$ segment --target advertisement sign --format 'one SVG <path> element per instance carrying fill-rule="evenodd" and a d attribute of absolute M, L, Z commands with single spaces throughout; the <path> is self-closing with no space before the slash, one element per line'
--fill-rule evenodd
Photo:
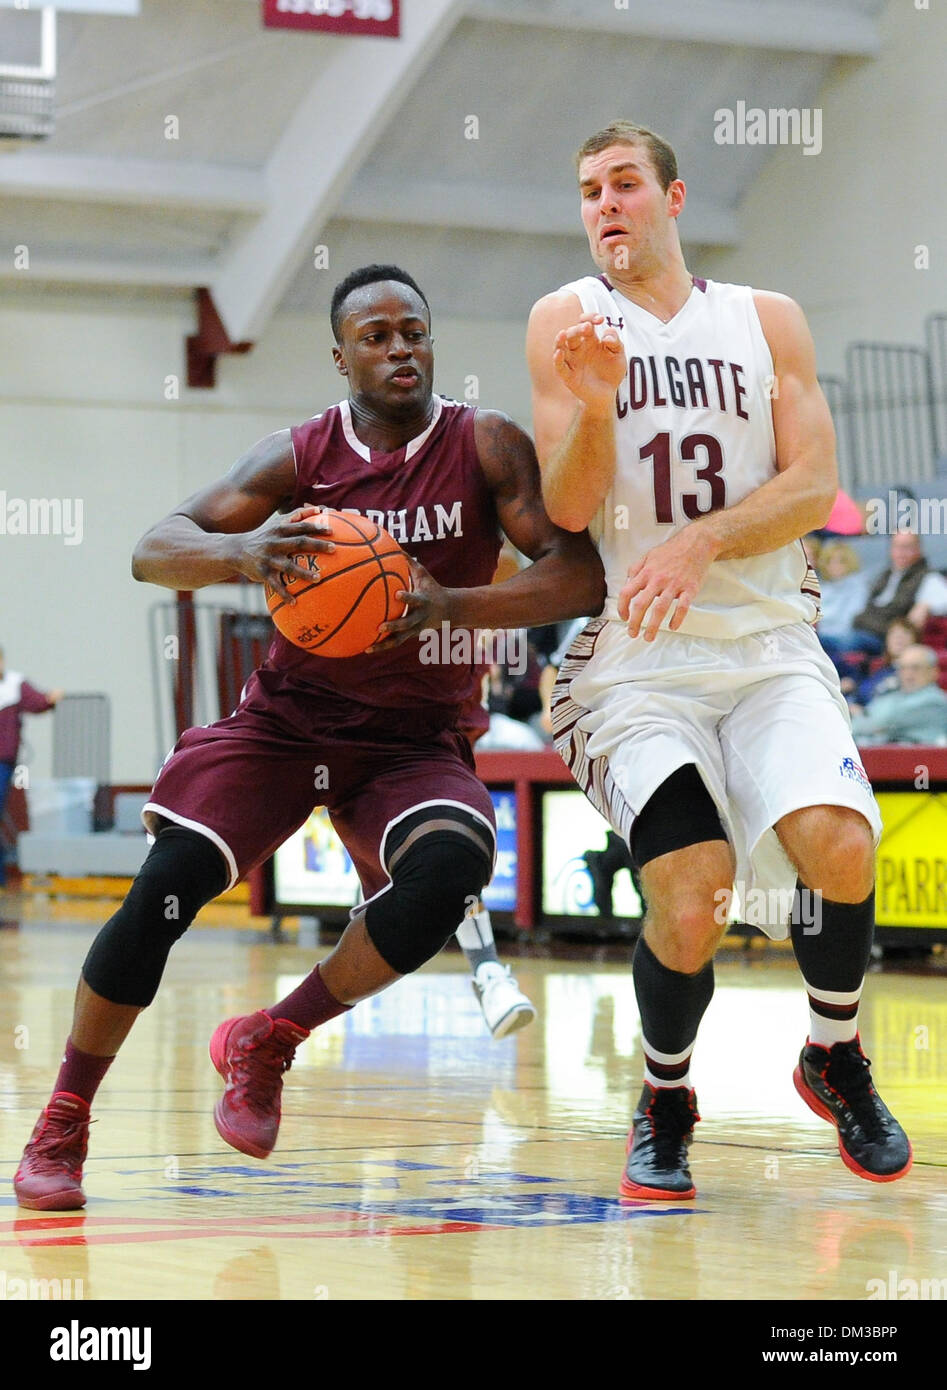
<path fill-rule="evenodd" d="M 877 792 L 876 798 L 882 813 L 883 830 L 876 857 L 876 920 L 881 925 L 947 929 L 947 793 L 912 792 Z"/>
<path fill-rule="evenodd" d="M 592 882 L 582 856 L 585 850 L 604 850 L 609 827 L 579 789 L 545 791 L 542 798 L 542 912 L 547 915 L 598 916 L 593 899 Z M 612 899 L 615 918 L 639 919 L 641 915 L 641 904 L 628 871 L 623 869 L 614 878 Z"/>
<path fill-rule="evenodd" d="M 265 27 L 298 29 L 348 35 L 389 36 L 396 37 L 400 35 L 400 0 L 263 0 L 263 21 Z"/>
<path fill-rule="evenodd" d="M 351 859 L 335 832 L 324 807 L 314 809 L 303 826 L 277 850 L 274 859 L 274 890 L 277 903 L 322 906 L 352 907 L 359 899 L 360 885 Z"/>
<path fill-rule="evenodd" d="M 512 912 L 515 908 L 517 888 L 516 803 L 514 792 L 490 790 L 497 826 L 497 861 L 493 878 L 483 893 L 483 901 L 489 910 Z"/>
<path fill-rule="evenodd" d="M 326 810 L 320 807 L 314 809 L 304 825 L 277 850 L 274 859 L 274 894 L 277 904 L 350 908 L 359 901 L 360 885 L 351 859 L 333 828 Z M 517 865 L 515 798 L 513 791 L 491 791 L 497 822 L 498 842 L 497 864 L 493 880 L 483 895 L 488 909 L 513 912 L 516 899 Z"/>

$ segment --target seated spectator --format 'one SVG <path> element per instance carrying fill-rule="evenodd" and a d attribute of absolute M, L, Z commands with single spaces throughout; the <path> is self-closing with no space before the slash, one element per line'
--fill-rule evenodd
<path fill-rule="evenodd" d="M 936 571 L 930 569 L 923 555 L 918 536 L 910 531 L 900 531 L 891 536 L 890 567 L 877 578 L 871 588 L 865 608 L 855 616 L 849 632 L 822 638 L 823 647 L 836 664 L 846 651 L 857 652 L 868 657 L 882 654 L 887 627 L 896 618 L 907 617 L 918 630 L 922 630 L 929 617 L 947 613 L 947 580 Z"/>
<path fill-rule="evenodd" d="M 838 541 L 829 541 L 822 545 L 817 566 L 822 594 L 821 615 L 818 627 L 819 636 L 843 638 L 851 632 L 855 617 L 864 609 L 870 585 L 870 577 L 860 570 L 858 556 L 849 544 Z"/>
<path fill-rule="evenodd" d="M 853 714 L 860 713 L 869 702 L 875 696 L 898 688 L 897 661 L 908 646 L 916 645 L 919 640 L 919 633 L 907 619 L 897 619 L 889 625 L 885 641 L 885 664 L 856 683 L 846 676 L 841 680 L 841 689 L 848 699 Z"/>
<path fill-rule="evenodd" d="M 876 695 L 864 712 L 853 717 L 852 730 L 856 742 L 861 745 L 896 743 L 947 745 L 947 694 L 938 687 L 938 659 L 933 649 L 920 645 L 906 647 L 896 662 L 899 684 L 898 689 Z"/>

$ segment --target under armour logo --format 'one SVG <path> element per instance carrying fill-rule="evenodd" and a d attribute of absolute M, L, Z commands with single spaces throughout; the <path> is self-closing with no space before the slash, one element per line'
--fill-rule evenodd
<path fill-rule="evenodd" d="M 620 317 L 616 320 L 606 316 L 605 321 L 608 326 L 613 328 L 622 329 L 624 325 L 624 321 L 622 317 Z"/>

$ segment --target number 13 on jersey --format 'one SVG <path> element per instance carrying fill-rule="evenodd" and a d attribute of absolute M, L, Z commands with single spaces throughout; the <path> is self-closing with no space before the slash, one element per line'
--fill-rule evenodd
<path fill-rule="evenodd" d="M 653 495 L 655 519 L 657 523 L 674 524 L 680 520 L 680 513 L 690 521 L 726 506 L 726 486 L 723 474 L 723 450 L 717 437 L 705 433 L 690 433 L 680 441 L 679 456 L 683 462 L 695 464 L 694 480 L 707 484 L 707 489 L 681 492 L 678 500 L 680 511 L 675 505 L 671 483 L 672 437 L 669 431 L 661 431 L 640 448 L 639 455 L 642 461 L 652 460 Z"/>

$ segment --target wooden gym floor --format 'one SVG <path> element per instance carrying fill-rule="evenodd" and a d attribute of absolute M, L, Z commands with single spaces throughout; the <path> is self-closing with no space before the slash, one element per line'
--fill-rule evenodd
<path fill-rule="evenodd" d="M 269 944 L 253 933 L 195 928 L 175 950 L 159 998 L 138 1024 L 99 1093 L 86 1172 L 85 1213 L 30 1213 L 17 1208 L 10 1184 L 20 1152 L 50 1088 L 70 1019 L 74 980 L 100 915 L 82 906 L 59 909 L 5 899 L 0 951 L 0 1280 L 55 1280 L 85 1299 L 719 1299 L 866 1300 L 873 1280 L 941 1280 L 947 1298 L 947 995 L 942 971 L 871 974 L 862 1013 L 862 1035 L 881 1092 L 914 1139 L 915 1169 L 895 1185 L 865 1183 L 841 1165 L 830 1128 L 802 1106 L 790 1078 L 806 1030 L 806 1004 L 791 957 L 770 949 L 719 959 L 716 996 L 704 1021 L 693 1070 L 702 1116 L 691 1153 L 698 1198 L 685 1204 L 621 1205 L 616 1197 L 629 1116 L 640 1088 L 637 1011 L 627 964 L 526 957 L 514 963 L 519 981 L 540 1009 L 537 1022 L 505 1042 L 492 1042 L 485 1029 L 459 953 L 447 952 L 429 967 L 312 1035 L 287 1078 L 280 1146 L 267 1163 L 246 1158 L 222 1143 L 211 1119 L 220 1084 L 207 1055 L 207 1040 L 218 1020 L 271 1003 L 287 991 L 327 949 Z"/>

